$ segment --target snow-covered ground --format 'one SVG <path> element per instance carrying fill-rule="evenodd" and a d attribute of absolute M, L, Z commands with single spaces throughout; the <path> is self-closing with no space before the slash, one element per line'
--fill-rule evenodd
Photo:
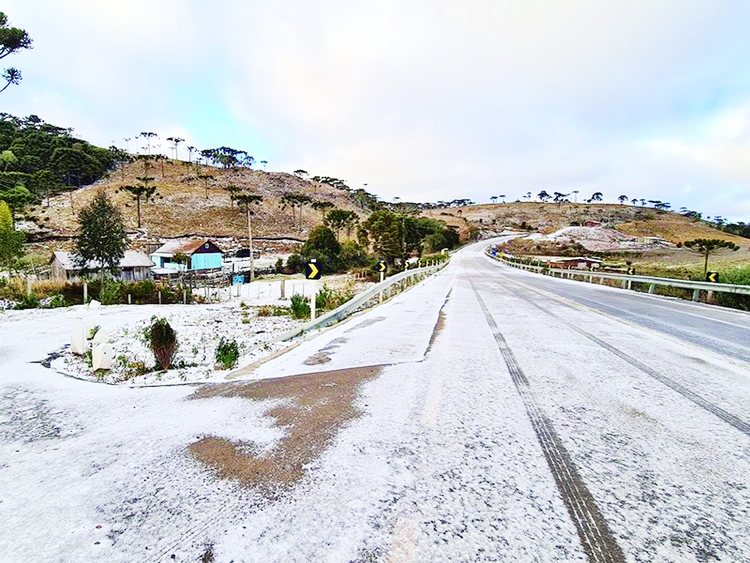
<path fill-rule="evenodd" d="M 534 240 L 548 240 L 560 243 L 579 243 L 589 251 L 598 252 L 625 250 L 644 250 L 662 246 L 669 243 L 646 243 L 636 237 L 621 232 L 612 228 L 602 227 L 568 226 L 547 235 L 537 233 L 531 234 L 527 238 Z"/>
<path fill-rule="evenodd" d="M 223 395 L 195 398 L 193 385 L 139 388 L 105 385 L 63 377 L 35 362 L 65 343 L 77 310 L 8 312 L 0 320 L 0 561 L 198 561 L 209 552 L 217 562 L 595 561 L 577 533 L 593 523 L 574 520 L 560 482 L 583 488 L 571 496 L 593 504 L 622 558 L 613 561 L 750 561 L 750 436 L 708 408 L 719 407 L 746 421 L 750 406 L 749 364 L 726 348 L 706 349 L 675 334 L 559 297 L 557 289 L 577 286 L 499 266 L 471 247 L 458 253 L 443 272 L 379 307 L 353 317 L 243 376 L 273 387 L 273 377 L 288 382 L 305 373 L 324 374 L 358 366 L 378 366 L 379 375 L 363 383 L 353 407 L 361 413 L 332 428 L 329 443 L 305 464 L 301 479 L 275 498 L 232 478 L 223 479 L 189 453 L 189 446 L 209 436 L 235 445 L 240 457 L 269 456 L 293 430 L 276 425 L 270 411 L 290 407 L 290 398 L 247 398 L 231 393 L 249 382 L 201 385 L 199 390 L 224 389 Z M 734 333 L 750 330 L 749 317 L 669 302 L 695 324 L 698 315 Z M 129 308 L 105 308 L 101 326 L 122 325 L 143 320 Z M 617 290 L 586 285 L 587 296 L 606 302 Z M 575 475 L 566 477 L 552 470 L 549 450 L 562 457 L 552 461 Z M 325 411 L 331 406 L 325 401 L 304 406 Z M 539 420 L 551 436 L 541 436 Z"/>

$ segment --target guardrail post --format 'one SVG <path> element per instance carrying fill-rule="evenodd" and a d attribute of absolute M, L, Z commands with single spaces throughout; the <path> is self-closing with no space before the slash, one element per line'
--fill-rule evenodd
<path fill-rule="evenodd" d="M 627 289 L 628 283 L 626 280 L 623 280 L 622 284 L 622 288 L 625 289 Z"/>
<path fill-rule="evenodd" d="M 627 285 L 627 289 L 630 290 L 632 289 L 632 280 L 628 280 Z"/>
<path fill-rule="evenodd" d="M 655 292 L 655 284 L 650 284 L 649 287 L 648 293 L 650 294 L 654 294 Z"/>
<path fill-rule="evenodd" d="M 693 296 L 692 300 L 695 302 L 701 301 L 700 300 L 700 289 L 695 289 L 693 292 Z"/>

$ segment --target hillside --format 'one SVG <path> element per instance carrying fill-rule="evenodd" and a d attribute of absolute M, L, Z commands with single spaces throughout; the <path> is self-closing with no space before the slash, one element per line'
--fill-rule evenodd
<path fill-rule="evenodd" d="M 651 208 L 612 204 L 586 204 L 517 202 L 519 203 L 479 205 L 460 208 L 434 209 L 422 213 L 457 227 L 465 238 L 472 229 L 477 229 L 485 237 L 504 230 L 527 230 L 548 234 L 572 225 L 585 225 L 587 221 L 593 221 L 616 228 L 620 232 L 637 237 L 660 237 L 673 243 L 700 238 L 713 238 L 731 241 L 744 247 L 750 243 L 747 239 L 718 230 L 705 223 L 688 218 L 676 213 L 662 212 Z"/>
<path fill-rule="evenodd" d="M 151 201 L 142 205 L 142 227 L 138 229 L 135 197 L 125 191 L 120 191 L 121 186 L 138 184 L 137 177 L 144 175 L 141 163 L 125 164 L 122 169 L 113 170 L 110 177 L 78 190 L 51 198 L 49 209 L 44 203 L 31 208 L 26 214 L 51 237 L 62 238 L 73 236 L 77 227 L 76 213 L 91 200 L 98 189 L 103 189 L 122 210 L 128 231 L 137 235 L 139 239 L 158 239 L 192 235 L 247 238 L 247 216 L 232 201 L 224 186 L 234 184 L 251 193 L 261 195 L 264 201 L 253 206 L 253 236 L 305 239 L 308 231 L 322 221 L 323 212 L 315 210 L 308 206 L 302 209 L 302 225 L 299 224 L 299 209 L 283 208 L 281 196 L 291 193 L 301 193 L 321 202 L 328 202 L 339 208 L 354 210 L 362 217 L 366 214 L 355 207 L 346 192 L 322 183 L 308 181 L 290 174 L 244 169 L 232 171 L 202 165 L 198 174 L 194 164 L 190 167 L 180 161 L 165 161 L 163 173 L 159 162 L 149 173 L 157 187 L 157 196 Z M 199 175 L 212 175 L 208 190 Z"/>

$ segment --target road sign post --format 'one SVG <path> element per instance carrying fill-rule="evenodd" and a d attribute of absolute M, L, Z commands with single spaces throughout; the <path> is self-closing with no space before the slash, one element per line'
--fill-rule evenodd
<path fill-rule="evenodd" d="M 376 267 L 376 271 L 378 271 L 380 275 L 379 276 L 379 280 L 381 284 L 384 280 L 384 275 L 387 269 L 387 263 L 382 259 L 378 261 Z M 382 303 L 384 299 L 384 297 L 382 290 L 379 295 L 379 302 Z"/>
<path fill-rule="evenodd" d="M 322 275 L 322 272 L 319 265 L 315 259 L 311 259 L 306 265 L 305 274 L 306 279 L 310 280 L 314 280 L 313 286 L 313 290 L 310 304 L 311 320 L 314 320 L 316 316 L 316 300 L 318 289 L 318 285 L 317 280 L 321 279 Z"/>

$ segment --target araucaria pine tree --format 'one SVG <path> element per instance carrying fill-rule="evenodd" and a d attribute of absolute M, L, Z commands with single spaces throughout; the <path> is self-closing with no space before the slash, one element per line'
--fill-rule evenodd
<path fill-rule="evenodd" d="M 11 210 L 5 201 L 0 200 L 0 269 L 10 270 L 16 262 L 23 254 L 23 245 L 25 238 L 24 233 L 15 231 L 13 221 Z"/>
<path fill-rule="evenodd" d="M 121 213 L 112 203 L 104 191 L 99 191 L 90 204 L 78 213 L 79 228 L 75 241 L 76 264 L 84 268 L 90 260 L 99 268 L 102 281 L 105 269 L 115 270 L 129 245 Z"/>

